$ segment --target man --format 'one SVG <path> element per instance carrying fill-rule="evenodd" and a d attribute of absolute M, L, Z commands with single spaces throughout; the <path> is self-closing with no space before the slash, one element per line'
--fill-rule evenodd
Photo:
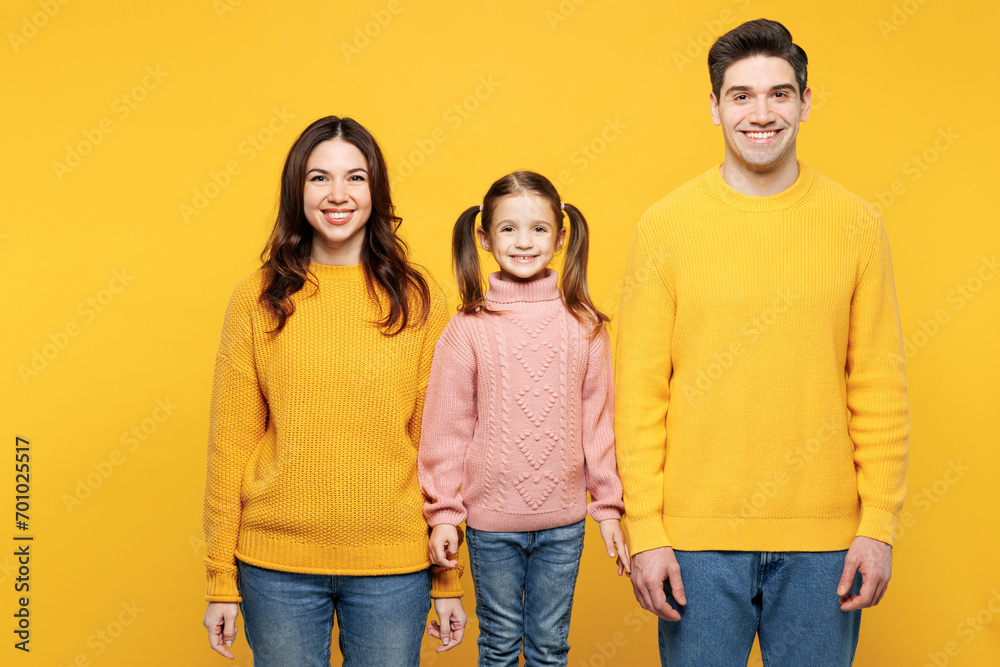
<path fill-rule="evenodd" d="M 639 223 L 630 249 L 618 338 L 616 433 L 635 595 L 644 608 L 658 615 L 662 665 L 745 665 L 756 633 L 767 665 L 850 665 L 856 646 L 862 608 L 879 604 L 890 578 L 892 542 L 906 487 L 908 416 L 900 334 L 887 237 L 874 208 L 796 160 L 796 133 L 810 111 L 811 92 L 806 83 L 806 55 L 782 24 L 763 19 L 742 24 L 718 39 L 709 52 L 711 120 L 723 129 L 725 160 L 650 207 Z"/>

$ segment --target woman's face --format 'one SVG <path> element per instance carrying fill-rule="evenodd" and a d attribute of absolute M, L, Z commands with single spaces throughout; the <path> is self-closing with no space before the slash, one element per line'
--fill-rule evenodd
<path fill-rule="evenodd" d="M 372 210 L 369 169 L 365 156 L 355 145 L 338 138 L 323 141 L 315 147 L 307 160 L 303 197 L 304 215 L 313 229 L 312 262 L 334 265 L 351 265 L 359 263 L 364 237 L 364 230 Z"/>

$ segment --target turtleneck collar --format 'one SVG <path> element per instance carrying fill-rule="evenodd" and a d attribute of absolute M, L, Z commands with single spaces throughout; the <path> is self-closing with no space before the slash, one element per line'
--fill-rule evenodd
<path fill-rule="evenodd" d="M 752 212 L 767 212 L 787 209 L 795 205 L 805 198 L 808 194 L 814 181 L 814 172 L 798 161 L 799 173 L 795 182 L 788 188 L 780 193 L 764 196 L 750 196 L 739 192 L 726 183 L 720 171 L 721 163 L 715 166 L 705 174 L 703 182 L 710 195 L 724 205 L 737 210 Z"/>
<path fill-rule="evenodd" d="M 546 269 L 543 277 L 527 282 L 502 280 L 498 272 L 491 273 L 488 278 L 490 288 L 486 294 L 487 301 L 499 304 L 521 302 L 541 302 L 561 299 L 558 284 L 558 277 L 555 271 L 551 269 Z"/>

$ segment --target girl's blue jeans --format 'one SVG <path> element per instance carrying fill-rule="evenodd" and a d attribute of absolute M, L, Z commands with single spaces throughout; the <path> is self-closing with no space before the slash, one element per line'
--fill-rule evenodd
<path fill-rule="evenodd" d="M 466 535 L 477 604 L 476 611 L 479 623 L 479 667 L 499 667 L 516 666 L 523 646 L 526 667 L 563 666 L 567 664 L 569 647 L 567 640 L 574 592 L 584 540 L 584 520 L 571 525 L 532 532 L 489 532 L 467 528 Z"/>

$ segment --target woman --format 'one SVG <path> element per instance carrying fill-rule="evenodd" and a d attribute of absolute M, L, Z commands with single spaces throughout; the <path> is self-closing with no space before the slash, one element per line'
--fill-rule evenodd
<path fill-rule="evenodd" d="M 394 234 L 401 221 L 394 213 L 384 158 L 372 135 L 354 120 L 330 116 L 312 123 L 293 144 L 283 169 L 278 217 L 262 257 L 264 265 L 237 285 L 227 311 L 215 367 L 204 513 L 209 606 L 204 621 L 213 649 L 230 658 L 239 602 L 256 665 L 329 665 L 333 615 L 338 617 L 344 665 L 418 665 L 423 628 L 432 595 L 441 624 L 430 629 L 447 650 L 460 643 L 466 622 L 456 573 L 428 567 L 427 537 L 416 467 L 423 401 L 435 343 L 447 320 L 445 298 L 407 260 L 405 243 Z"/>

